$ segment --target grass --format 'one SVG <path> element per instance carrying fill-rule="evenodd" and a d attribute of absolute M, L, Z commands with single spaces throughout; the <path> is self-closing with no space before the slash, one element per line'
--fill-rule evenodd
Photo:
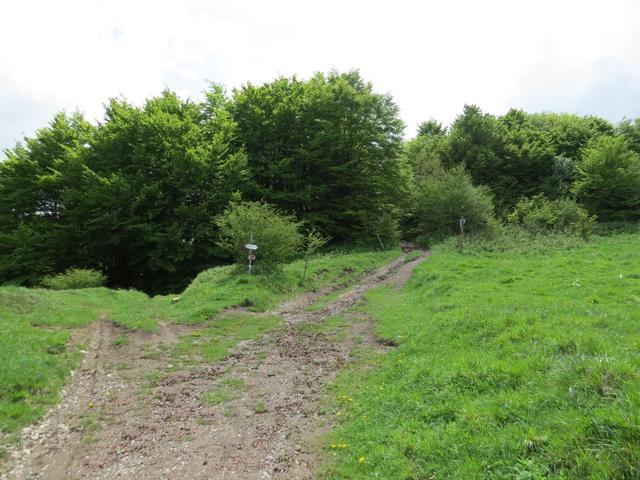
<path fill-rule="evenodd" d="M 276 306 L 287 297 L 329 285 L 340 284 L 348 285 L 353 283 L 363 274 L 376 268 L 399 256 L 401 251 L 395 250 L 373 252 L 367 251 L 336 253 L 317 256 L 310 261 L 305 284 L 300 284 L 304 262 L 298 261 L 285 265 L 282 271 L 267 276 L 259 275 L 250 276 L 242 274 L 234 274 L 235 267 L 231 266 L 214 268 L 201 273 L 174 304 L 170 300 L 175 296 L 158 297 L 157 301 L 161 304 L 163 317 L 176 323 L 198 324 L 211 318 L 230 307 L 244 307 L 253 312 L 264 312 Z"/>
<path fill-rule="evenodd" d="M 248 387 L 242 379 L 229 378 L 221 381 L 219 386 L 215 389 L 204 392 L 200 398 L 203 402 L 213 406 L 227 402 L 241 397 L 243 391 L 245 391 Z"/>
<path fill-rule="evenodd" d="M 320 297 L 306 307 L 306 310 L 310 312 L 317 312 L 322 310 L 329 304 L 333 302 L 339 298 L 343 294 L 349 290 L 349 287 L 339 287 L 334 291 Z"/>
<path fill-rule="evenodd" d="M 112 345 L 117 347 L 120 346 L 127 345 L 130 341 L 128 336 L 124 335 L 119 335 L 112 341 Z"/>
<path fill-rule="evenodd" d="M 254 413 L 258 414 L 262 414 L 267 412 L 267 409 L 263 401 L 258 401 L 254 407 Z"/>
<path fill-rule="evenodd" d="M 424 254 L 424 252 L 420 250 L 414 250 L 409 252 L 405 255 L 404 262 L 404 263 L 408 263 L 418 259 L 419 258 Z"/>
<path fill-rule="evenodd" d="M 180 343 L 174 348 L 172 353 L 176 361 L 181 361 L 185 364 L 199 363 L 203 361 L 212 362 L 225 358 L 230 350 L 239 342 L 258 338 L 265 332 L 273 329 L 280 325 L 280 319 L 272 316 L 257 316 L 239 313 L 230 315 L 208 323 L 205 328 L 193 332 L 189 335 L 182 337 Z"/>
<path fill-rule="evenodd" d="M 461 254 L 448 246 L 436 247 L 430 260 L 421 265 L 401 292 L 385 287 L 368 292 L 363 308 L 376 319 L 377 335 L 399 346 L 368 364 L 368 368 L 353 368 L 341 373 L 331 388 L 337 426 L 325 440 L 329 460 L 320 477 L 334 479 L 378 478 L 399 479 L 457 478 L 570 479 L 640 478 L 640 342 L 637 331 L 640 320 L 640 233 L 621 233 L 586 242 L 563 239 L 551 249 L 519 247 L 501 252 L 472 248 Z"/>
<path fill-rule="evenodd" d="M 349 325 L 346 319 L 340 315 L 333 315 L 323 321 L 318 323 L 302 323 L 297 326 L 299 331 L 313 333 L 320 333 L 331 336 L 333 341 L 345 341 L 347 332 L 346 331 Z"/>
<path fill-rule="evenodd" d="M 73 329 L 81 328 L 98 319 L 105 319 L 129 330 L 157 331 L 159 321 L 202 326 L 201 336 L 184 338 L 175 353 L 187 363 L 200 360 L 213 361 L 224 357 L 238 341 L 252 338 L 279 324 L 273 317 L 227 316 L 221 315 L 227 308 L 242 306 L 256 312 L 268 310 L 287 297 L 333 283 L 352 283 L 363 273 L 387 262 L 400 254 L 398 250 L 384 252 L 362 251 L 339 251 L 313 257 L 310 263 L 307 281 L 301 285 L 303 262 L 297 261 L 287 265 L 278 274 L 249 276 L 239 273 L 231 267 L 220 267 L 208 270 L 199 275 L 176 302 L 174 294 L 151 298 L 138 291 L 97 288 L 58 291 L 7 286 L 0 288 L 0 366 L 0 433 L 14 432 L 37 419 L 58 400 L 58 392 L 65 382 L 70 371 L 82 359 L 81 346 L 68 344 Z M 124 345 L 128 340 L 124 336 L 115 339 L 114 346 Z"/>

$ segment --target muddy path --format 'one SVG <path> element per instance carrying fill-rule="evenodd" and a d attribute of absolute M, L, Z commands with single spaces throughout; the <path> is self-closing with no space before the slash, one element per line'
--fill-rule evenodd
<path fill-rule="evenodd" d="M 348 312 L 368 289 L 384 284 L 403 285 L 417 265 L 426 259 L 427 255 L 406 263 L 402 257 L 367 276 L 316 312 L 306 308 L 326 292 L 304 294 L 267 313 L 282 318 L 282 326 L 262 336 L 259 340 L 242 342 L 226 360 L 175 372 L 171 370 L 170 350 L 192 327 L 162 325 L 160 334 L 128 333 L 126 343 L 121 342 L 123 331 L 109 322 L 96 322 L 75 341 L 86 343 L 85 359 L 63 390 L 61 403 L 49 412 L 39 424 L 24 430 L 21 446 L 10 453 L 13 468 L 1 479 L 84 479 L 88 478 L 183 479 L 310 479 L 318 465 L 317 451 L 319 438 L 331 428 L 331 418 L 320 409 L 323 387 L 343 367 L 351 362 L 357 349 L 366 348 L 382 351 L 387 348 L 376 340 L 371 321 L 366 315 Z M 337 335 L 330 329 L 316 327 L 337 314 L 347 318 Z M 149 377 L 157 380 L 151 387 Z"/>

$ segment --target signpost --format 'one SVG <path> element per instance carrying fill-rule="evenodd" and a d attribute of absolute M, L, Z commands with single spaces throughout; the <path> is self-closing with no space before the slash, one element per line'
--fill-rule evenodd
<path fill-rule="evenodd" d="M 465 218 L 461 217 L 459 220 L 460 232 L 459 242 L 458 245 L 459 249 L 463 249 L 464 245 L 464 226 L 466 222 Z"/>
<path fill-rule="evenodd" d="M 252 243 L 249 243 L 244 246 L 248 249 L 248 274 L 251 275 L 252 269 L 252 261 L 254 261 L 256 257 L 255 257 L 254 253 L 258 248 L 258 246 Z"/>

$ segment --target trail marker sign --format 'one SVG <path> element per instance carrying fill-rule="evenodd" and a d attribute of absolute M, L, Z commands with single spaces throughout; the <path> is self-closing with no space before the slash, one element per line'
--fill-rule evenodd
<path fill-rule="evenodd" d="M 256 257 L 255 257 L 254 253 L 258 248 L 258 246 L 252 243 L 249 243 L 244 246 L 248 249 L 248 274 L 251 275 L 252 269 L 252 261 L 254 261 Z"/>

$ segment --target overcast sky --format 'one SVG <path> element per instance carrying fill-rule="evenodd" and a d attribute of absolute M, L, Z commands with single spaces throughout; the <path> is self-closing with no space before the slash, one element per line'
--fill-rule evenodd
<path fill-rule="evenodd" d="M 640 117 L 640 0 L 578 1 L 548 0 L 492 1 L 380 1 L 154 0 L 0 0 L 0 149 L 12 146 L 23 137 L 46 125 L 56 111 L 80 109 L 91 120 L 101 120 L 105 101 L 112 96 L 122 96 L 136 104 L 168 87 L 185 97 L 199 98 L 210 81 L 223 84 L 230 90 L 247 82 L 262 83 L 281 75 L 306 78 L 316 71 L 359 69 L 378 91 L 391 94 L 399 105 L 410 137 L 420 121 L 433 117 L 448 125 L 467 103 L 475 103 L 488 112 L 499 114 L 513 106 L 532 111 L 559 111 L 599 115 L 617 123 L 622 117 Z"/>

